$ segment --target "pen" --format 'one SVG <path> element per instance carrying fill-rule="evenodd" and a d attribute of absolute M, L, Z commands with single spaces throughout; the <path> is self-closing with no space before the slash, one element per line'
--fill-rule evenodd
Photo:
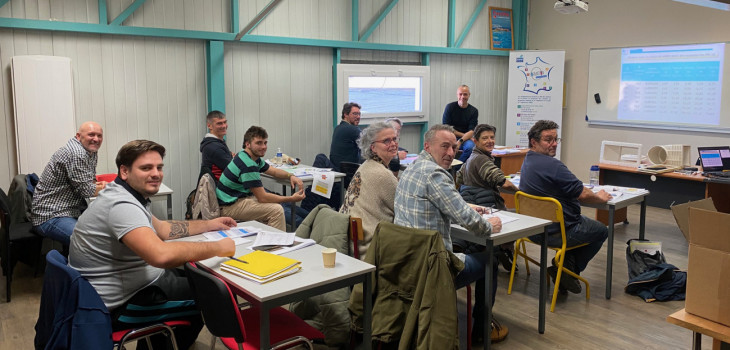
<path fill-rule="evenodd" d="M 248 262 L 234 257 L 232 256 L 229 257 L 229 258 L 236 261 L 243 263 L 248 264 Z"/>

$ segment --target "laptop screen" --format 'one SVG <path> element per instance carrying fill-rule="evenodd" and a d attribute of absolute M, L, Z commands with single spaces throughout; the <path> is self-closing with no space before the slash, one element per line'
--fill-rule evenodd
<path fill-rule="evenodd" d="M 730 170 L 730 146 L 719 146 L 715 147 L 698 147 L 698 151 L 703 169 L 706 172 L 715 171 Z"/>

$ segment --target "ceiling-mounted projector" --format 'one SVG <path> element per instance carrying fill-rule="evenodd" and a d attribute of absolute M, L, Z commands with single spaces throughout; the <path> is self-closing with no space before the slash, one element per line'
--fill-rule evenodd
<path fill-rule="evenodd" d="M 584 12 L 588 12 L 588 3 L 584 1 L 578 0 L 558 0 L 554 5 L 554 9 L 559 12 L 563 14 L 571 14 Z"/>

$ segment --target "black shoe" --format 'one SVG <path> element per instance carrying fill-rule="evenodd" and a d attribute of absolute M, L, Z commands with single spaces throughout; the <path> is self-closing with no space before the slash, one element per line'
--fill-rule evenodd
<path fill-rule="evenodd" d="M 495 254 L 499 262 L 502 266 L 507 272 L 511 272 L 512 264 L 513 266 L 513 261 L 512 259 L 513 257 L 509 251 L 499 249 L 497 253 Z M 515 271 L 518 271 L 518 267 L 516 265 L 515 267 Z"/>
<path fill-rule="evenodd" d="M 559 291 L 566 290 L 571 293 L 578 294 L 582 292 L 582 288 L 579 280 L 563 271 L 559 287 Z M 557 266 L 551 266 L 547 268 L 548 275 L 551 277 L 554 285 L 556 280 L 557 272 Z"/>

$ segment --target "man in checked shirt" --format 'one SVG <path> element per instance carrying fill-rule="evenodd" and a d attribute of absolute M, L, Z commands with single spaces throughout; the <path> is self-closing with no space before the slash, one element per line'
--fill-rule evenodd
<path fill-rule="evenodd" d="M 97 153 L 102 143 L 103 137 L 103 131 L 100 125 L 94 122 L 85 122 L 80 127 L 75 136 L 68 141 L 66 145 L 55 152 L 46 166 L 36 187 L 31 206 L 31 221 L 36 232 L 44 236 L 60 242 L 66 247 L 68 247 L 73 230 L 79 216 L 86 207 L 85 198 L 96 196 L 100 190 L 104 188 L 107 182 L 96 182 Z"/>

